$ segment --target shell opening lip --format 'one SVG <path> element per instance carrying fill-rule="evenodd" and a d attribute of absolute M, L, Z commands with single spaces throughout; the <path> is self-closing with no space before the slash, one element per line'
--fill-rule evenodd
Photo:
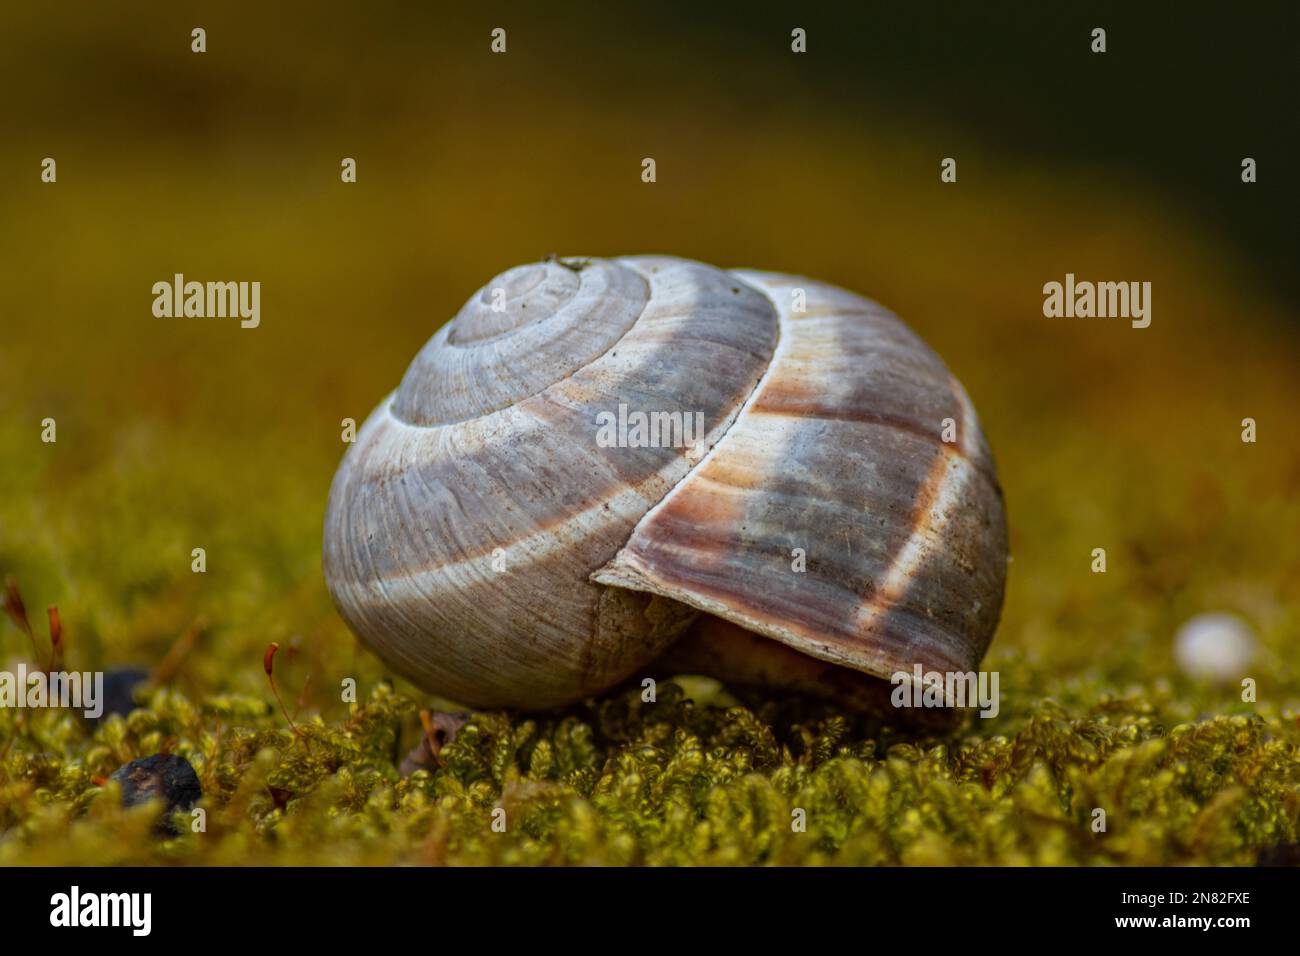
<path fill-rule="evenodd" d="M 814 641 L 772 619 L 763 619 L 736 609 L 721 601 L 705 595 L 660 584 L 647 575 L 634 569 L 626 559 L 617 558 L 590 575 L 589 580 L 598 584 L 654 594 L 674 600 L 734 624 L 750 632 L 776 641 L 808 657 L 824 661 L 886 680 L 903 668 L 868 668 L 862 661 L 847 654 L 830 643 Z"/>

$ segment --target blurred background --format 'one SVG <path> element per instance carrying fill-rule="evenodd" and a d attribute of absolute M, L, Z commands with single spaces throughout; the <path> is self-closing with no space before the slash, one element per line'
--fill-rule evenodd
<path fill-rule="evenodd" d="M 18 580 L 31 608 L 60 605 L 73 666 L 155 662 L 192 626 L 204 635 L 178 680 L 187 693 L 266 690 L 259 660 L 268 640 L 287 644 L 288 683 L 336 684 L 340 671 L 373 680 L 383 668 L 355 645 L 331 607 L 320 572 L 320 526 L 345 416 L 362 421 L 433 332 L 496 273 L 546 255 L 676 254 L 713 263 L 809 274 L 866 294 L 901 315 L 942 355 L 973 397 L 997 459 L 1010 513 L 1013 560 L 1004 617 L 988 666 L 1016 669 L 1020 689 L 1067 698 L 1083 679 L 1117 687 L 1170 679 L 1173 631 L 1201 610 L 1242 614 L 1261 636 L 1260 699 L 1300 707 L 1300 459 L 1294 423 L 1297 367 L 1296 14 L 1285 4 L 1131 9 L 1121 4 L 789 4 L 505 5 L 138 3 L 0 7 L 0 171 L 0 571 Z M 151 286 L 180 271 L 189 279 L 261 281 L 261 328 L 242 331 L 235 320 L 155 319 Z M 1082 279 L 1152 282 L 1152 324 L 1044 318 L 1042 286 L 1070 272 Z M 20 632 L 0 630 L 0 660 L 23 653 Z M 1089 573 L 1094 547 L 1108 549 L 1108 574 Z M 489 52 L 492 28 L 507 29 L 507 53 Z M 207 574 L 190 573 L 193 547 L 207 549 Z M 958 182 L 940 183 L 942 158 L 957 159 Z M 1240 162 L 1255 157 L 1260 181 L 1243 185 Z M 57 159 L 57 184 L 40 182 L 42 158 Z M 1094 26 L 1107 29 L 1107 53 L 1089 52 Z M 342 158 L 356 158 L 358 182 L 340 183 Z M 40 443 L 43 418 L 57 419 L 57 444 Z M 1242 418 L 1257 419 L 1258 443 L 1242 444 Z M 807 54 L 790 52 L 792 28 L 807 30 Z M 192 28 L 207 30 L 207 53 L 190 52 Z M 1003 678 L 1004 712 L 1013 714 L 1018 687 Z M 642 158 L 656 159 L 657 183 L 641 182 Z M 308 708 L 340 709 L 324 692 Z"/>

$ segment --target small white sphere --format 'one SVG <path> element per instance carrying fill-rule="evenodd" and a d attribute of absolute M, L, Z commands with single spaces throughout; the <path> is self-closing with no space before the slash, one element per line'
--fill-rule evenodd
<path fill-rule="evenodd" d="M 1226 613 L 1204 613 L 1191 618 L 1182 625 L 1175 638 L 1175 657 L 1182 670 L 1190 677 L 1227 683 L 1235 683 L 1248 676 L 1246 672 L 1255 655 L 1256 640 L 1253 632 L 1246 623 L 1234 615 Z"/>

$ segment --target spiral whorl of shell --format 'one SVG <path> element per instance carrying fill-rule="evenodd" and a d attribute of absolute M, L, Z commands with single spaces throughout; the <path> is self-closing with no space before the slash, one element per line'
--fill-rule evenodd
<path fill-rule="evenodd" d="M 334 479 L 326 518 L 324 564 L 333 599 L 352 628 L 389 663 L 429 690 L 470 705 L 545 708 L 598 692 L 645 668 L 682 634 L 697 610 L 713 614 L 814 657 L 884 677 L 896 670 L 973 668 L 991 638 L 1001 604 L 1006 545 L 1000 490 L 970 402 L 935 354 L 888 312 L 858 296 L 813 281 L 753 272 L 729 272 L 682 259 L 642 257 L 613 260 L 559 260 L 512 269 L 490 282 L 419 352 L 396 391 L 368 419 Z M 601 424 L 629 411 L 703 421 L 702 440 L 689 445 L 599 440 Z M 940 441 L 945 418 L 955 425 L 957 441 Z M 806 296 L 806 311 L 791 308 L 796 286 Z M 806 570 L 793 570 L 796 548 L 805 555 Z"/>
<path fill-rule="evenodd" d="M 336 603 L 354 630 L 386 660 L 423 686 L 468 704 L 542 707 L 573 700 L 616 682 L 647 663 L 680 634 L 692 611 L 676 602 L 592 583 L 589 575 L 612 559 L 646 512 L 687 476 L 696 450 L 677 447 L 604 447 L 598 441 L 597 414 L 627 408 L 703 413 L 705 449 L 721 437 L 769 364 L 777 336 L 777 316 L 765 296 L 718 269 L 676 259 L 601 262 L 545 263 L 509 271 L 486 285 L 417 356 L 398 391 L 367 420 L 335 479 L 326 520 L 324 567 Z"/>
<path fill-rule="evenodd" d="M 510 269 L 480 290 L 418 354 L 402 380 L 393 405 L 393 414 L 410 424 L 428 426 L 452 424 L 495 412 L 542 392 L 547 387 L 595 362 L 624 336 L 642 314 L 650 293 L 649 285 L 636 271 L 608 262 L 562 264 L 552 261 Z"/>

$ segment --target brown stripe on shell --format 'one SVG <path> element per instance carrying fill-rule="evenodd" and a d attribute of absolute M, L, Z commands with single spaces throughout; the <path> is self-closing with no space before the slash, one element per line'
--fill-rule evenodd
<path fill-rule="evenodd" d="M 928 518 L 919 522 L 916 534 L 923 545 L 901 579 L 905 584 L 892 601 L 864 611 L 874 631 L 887 635 L 906 634 L 930 628 L 968 636 L 968 657 L 951 667 L 932 667 L 920 652 L 898 669 L 910 671 L 917 662 L 928 670 L 971 670 L 980 662 L 997 626 L 1005 584 L 1007 536 L 1001 493 L 997 486 L 981 480 L 954 481 L 949 470 L 940 489 L 951 496 L 947 519 L 937 529 Z M 950 453 L 950 462 L 958 459 Z"/>

